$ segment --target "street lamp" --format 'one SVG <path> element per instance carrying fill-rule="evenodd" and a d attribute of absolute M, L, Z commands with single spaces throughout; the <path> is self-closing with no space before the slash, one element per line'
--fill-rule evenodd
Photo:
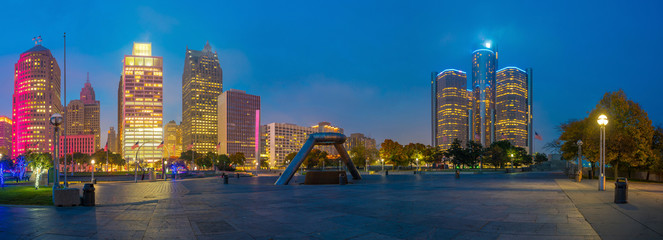
<path fill-rule="evenodd" d="M 420 159 L 416 158 L 417 170 L 418 171 L 420 171 L 419 160 Z"/>
<path fill-rule="evenodd" d="M 577 141 L 578 149 L 578 153 L 577 168 L 578 168 L 577 172 L 576 181 L 579 182 L 581 181 L 582 177 L 582 159 L 581 161 L 582 156 L 581 147 L 583 143 L 581 140 L 579 140 Z"/>
<path fill-rule="evenodd" d="M 93 158 L 91 161 L 92 166 L 91 181 L 93 184 L 94 182 L 94 177 L 95 165 L 94 167 L 95 163 L 95 161 Z"/>
<path fill-rule="evenodd" d="M 50 118 L 50 124 L 54 126 L 53 138 L 54 144 L 54 152 L 53 157 L 55 172 L 53 189 L 59 188 L 59 167 L 58 152 L 59 148 L 58 141 L 57 135 L 58 136 L 59 127 L 62 123 L 63 122 L 63 118 L 61 114 L 57 113 L 54 113 Z M 55 196 L 55 194 L 52 195 Z"/>
<path fill-rule="evenodd" d="M 599 181 L 599 191 L 605 191 L 605 127 L 608 123 L 608 120 L 606 115 L 602 114 L 598 117 L 597 123 L 599 124 L 600 128 L 600 159 L 599 168 L 600 172 Z"/>
<path fill-rule="evenodd" d="M 384 171 L 384 159 L 380 159 L 382 164 L 382 171 Z"/>
<path fill-rule="evenodd" d="M 514 172 L 514 166 L 513 162 L 514 154 L 512 153 L 510 154 L 511 158 L 511 172 Z"/>

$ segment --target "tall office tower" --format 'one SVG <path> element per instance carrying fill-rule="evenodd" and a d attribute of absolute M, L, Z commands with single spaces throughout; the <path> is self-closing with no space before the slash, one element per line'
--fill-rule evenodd
<path fill-rule="evenodd" d="M 481 143 L 484 147 L 490 145 L 494 139 L 494 120 L 495 116 L 494 109 L 495 78 L 497 62 L 497 52 L 492 50 L 488 44 L 486 48 L 475 50 L 472 55 L 472 86 L 474 97 L 472 123 L 473 121 L 472 131 L 474 134 L 471 139 Z"/>
<path fill-rule="evenodd" d="M 164 127 L 164 143 L 163 150 L 164 157 L 168 158 L 173 157 L 179 157 L 182 151 L 182 135 L 180 126 L 174 120 L 170 120 Z"/>
<path fill-rule="evenodd" d="M 453 69 L 449 69 L 443 71 L 437 75 L 435 86 L 436 92 L 436 104 L 437 108 L 434 116 L 436 119 L 435 131 L 436 135 L 434 145 L 444 150 L 449 148 L 454 139 L 458 139 L 462 141 L 464 146 L 468 139 L 468 115 L 467 80 L 466 73 L 462 71 Z"/>
<path fill-rule="evenodd" d="M 32 48 L 22 53 L 18 61 L 15 65 L 14 82 L 14 88 L 12 112 L 13 123 L 12 136 L 12 157 L 16 157 L 28 151 L 39 152 L 51 152 L 53 149 L 53 126 L 49 123 L 50 115 L 57 113 L 62 113 L 62 105 L 60 96 L 61 84 L 60 77 L 61 73 L 57 62 L 49 50 L 41 45 L 37 45 Z"/>
<path fill-rule="evenodd" d="M 116 153 L 118 152 L 117 141 L 117 136 L 114 127 L 110 127 L 110 128 L 107 135 L 107 145 L 108 151 L 113 152 L 111 153 Z"/>
<path fill-rule="evenodd" d="M 366 150 L 373 149 L 377 150 L 376 140 L 372 138 L 368 137 L 363 134 L 359 133 L 352 133 L 347 139 L 344 145 L 345 145 L 346 150 L 351 151 L 352 148 L 359 145 L 363 145 Z"/>
<path fill-rule="evenodd" d="M 496 94 L 495 99 L 496 121 L 495 125 L 496 133 L 496 140 L 509 140 L 514 146 L 527 148 L 528 144 L 528 80 L 527 73 L 519 68 L 513 67 L 507 67 L 497 71 L 496 82 Z"/>
<path fill-rule="evenodd" d="M 332 126 L 331 123 L 327 122 L 319 122 L 318 125 L 311 126 L 312 130 L 313 128 L 315 132 L 330 132 L 339 133 L 343 134 L 344 132 L 343 128 Z M 338 152 L 333 145 L 316 145 L 315 148 L 325 152 L 328 154 L 328 157 L 335 158 L 340 157 L 339 153 Z M 350 149 L 345 149 L 348 150 Z"/>
<path fill-rule="evenodd" d="M 66 138 L 67 154 L 73 155 L 75 153 L 81 153 L 91 155 L 95 153 L 95 137 L 91 133 L 87 135 L 67 135 Z M 60 157 L 64 157 L 65 136 L 61 135 L 59 139 L 59 153 L 58 151 Z"/>
<path fill-rule="evenodd" d="M 232 89 L 222 93 L 218 98 L 218 138 L 220 145 L 218 153 L 228 155 L 240 152 L 243 153 L 247 160 L 247 164 L 256 160 L 256 150 L 260 145 L 260 122 L 259 118 L 260 104 L 260 97 L 255 95 L 248 94 L 244 91 Z"/>
<path fill-rule="evenodd" d="M 285 165 L 285 157 L 290 153 L 299 151 L 308 138 L 309 134 L 316 132 L 313 128 L 286 123 L 271 123 L 267 125 L 266 131 L 267 135 L 267 155 L 269 155 L 269 163 L 271 167 Z"/>
<path fill-rule="evenodd" d="M 191 50 L 187 48 L 185 58 L 184 71 L 182 77 L 182 122 L 183 144 L 188 145 L 194 143 L 193 150 L 202 153 L 211 152 L 215 152 L 218 141 L 217 136 L 218 127 L 217 108 L 217 99 L 222 91 L 222 70 L 220 66 L 218 56 L 216 52 L 213 53 L 208 41 L 202 51 Z"/>
<path fill-rule="evenodd" d="M 2 154 L 2 156 L 11 156 L 12 138 L 12 127 L 13 123 L 11 119 L 5 116 L 0 116 L 0 154 Z"/>
<path fill-rule="evenodd" d="M 119 106 L 119 117 L 118 127 L 120 131 L 120 145 L 123 157 L 127 160 L 138 160 L 146 162 L 153 162 L 161 159 L 163 155 L 163 150 L 157 148 L 163 139 L 163 57 L 152 56 L 151 49 L 151 43 L 134 43 L 132 55 L 125 55 L 123 61 L 123 69 L 118 98 Z M 140 148 L 131 149 L 137 142 Z M 138 152 L 138 159 L 135 158 Z"/>
<path fill-rule="evenodd" d="M 533 69 L 531 68 L 527 68 L 528 84 L 527 83 L 528 89 L 528 95 L 527 99 L 528 109 L 528 118 L 527 116 L 528 124 L 528 133 L 527 137 L 528 141 L 528 148 L 529 154 L 534 154 L 534 144 L 533 140 L 535 136 L 534 135 L 535 133 L 533 129 Z"/>
<path fill-rule="evenodd" d="M 89 75 L 88 78 L 80 93 L 80 100 L 71 100 L 67 107 L 67 135 L 93 135 L 94 139 L 92 148 L 95 150 L 100 149 L 100 102 L 96 100 L 94 90 L 89 81 Z"/>

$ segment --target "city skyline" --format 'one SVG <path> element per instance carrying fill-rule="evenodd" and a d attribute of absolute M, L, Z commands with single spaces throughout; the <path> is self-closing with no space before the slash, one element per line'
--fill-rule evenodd
<path fill-rule="evenodd" d="M 487 3 L 476 7 L 491 10 L 483 16 L 473 12 L 466 16 L 456 13 L 438 17 L 433 9 L 444 7 L 455 7 L 462 10 L 472 9 L 470 5 L 424 2 L 413 4 L 387 2 L 374 12 L 364 11 L 375 3 L 365 2 L 347 6 L 331 3 L 307 4 L 288 3 L 275 9 L 294 7 L 292 19 L 282 13 L 239 11 L 249 16 L 243 17 L 231 12 L 250 7 L 240 3 L 222 11 L 226 17 L 205 17 L 205 22 L 224 22 L 211 34 L 192 24 L 192 13 L 183 14 L 173 5 L 132 7 L 121 11 L 112 5 L 108 12 L 117 12 L 109 18 L 140 13 L 139 24 L 131 27 L 120 24 L 125 34 L 106 36 L 91 30 L 107 18 L 91 14 L 103 6 L 92 3 L 81 7 L 90 8 L 64 18 L 56 17 L 49 28 L 42 27 L 43 19 L 28 20 L 21 26 L 11 26 L 12 38 L 3 40 L 4 46 L 0 52 L 0 74 L 8 85 L 12 78 L 13 66 L 19 54 L 32 46 L 30 38 L 40 35 L 44 38 L 43 45 L 51 50 L 58 63 L 62 65 L 62 32 L 68 32 L 68 91 L 72 97 L 84 82 L 87 71 L 102 103 L 102 146 L 109 127 L 115 126 L 115 90 L 121 63 L 117 60 L 129 51 L 131 42 L 149 41 L 164 60 L 164 121 L 181 121 L 181 98 L 182 51 L 188 47 L 202 46 L 207 40 L 218 53 L 226 87 L 246 90 L 262 97 L 263 106 L 262 123 L 287 122 L 307 126 L 322 121 L 333 122 L 351 132 L 363 132 L 380 142 L 387 137 L 403 143 L 416 142 L 430 144 L 429 72 L 454 67 L 470 72 L 469 57 L 473 44 L 489 39 L 500 45 L 500 51 L 510 52 L 499 58 L 500 66 L 533 67 L 536 71 L 535 130 L 545 141 L 535 140 L 535 151 L 541 151 L 543 145 L 558 136 L 555 126 L 570 119 L 584 118 L 604 92 L 622 88 L 646 109 L 655 123 L 663 123 L 663 113 L 657 110 L 655 89 L 661 84 L 657 76 L 649 76 L 647 69 L 656 69 L 654 53 L 663 51 L 658 43 L 663 37 L 660 31 L 650 32 L 644 21 L 660 25 L 663 20 L 652 10 L 660 8 L 660 3 L 623 6 L 632 17 L 619 20 L 610 18 L 611 14 L 624 13 L 613 1 L 598 7 L 591 3 L 577 3 L 569 10 L 566 3 L 552 6 L 530 3 L 522 5 Z M 340 103 L 322 108 L 299 103 L 318 95 L 324 100 L 334 99 L 329 90 L 341 91 L 344 98 Z M 11 89 L 3 89 L 1 95 L 0 115 L 11 115 Z M 314 19 L 309 24 L 299 23 L 299 19 L 314 16 L 305 9 L 319 9 L 330 8 L 320 13 L 330 20 Z M 34 11 L 70 8 L 74 11 L 80 7 L 65 4 L 61 7 L 47 4 Z M 398 23 L 388 20 L 394 14 L 413 17 Z M 450 20 L 469 22 L 457 26 L 441 23 Z M 269 40 L 257 38 L 264 30 L 273 35 Z M 6 10 L 18 9 L 26 5 L 10 3 Z M 357 27 L 340 28 L 344 23 L 357 22 Z M 263 17 L 241 23 L 256 14 L 267 14 Z M 174 37 L 189 28 L 192 34 L 182 37 Z M 500 11 L 515 14 L 511 17 L 497 16 Z M 334 34 L 354 36 L 350 38 L 333 38 Z M 348 104 L 344 111 L 328 111 Z M 384 35 L 388 37 L 380 41 L 368 40 Z M 119 26 L 112 25 L 109 32 L 118 31 Z M 337 15 L 343 16 L 339 24 L 334 22 Z M 593 20 L 583 20 L 590 11 Z M 7 12 L 8 19 L 19 13 Z M 422 19 L 439 19 L 433 23 Z M 318 40 L 330 36 L 330 40 Z"/>

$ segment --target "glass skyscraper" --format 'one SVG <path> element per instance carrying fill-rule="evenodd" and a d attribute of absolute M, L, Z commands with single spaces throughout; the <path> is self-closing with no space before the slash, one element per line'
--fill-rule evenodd
<path fill-rule="evenodd" d="M 182 145 L 187 146 L 193 144 L 192 150 L 200 153 L 215 152 L 218 141 L 217 130 L 218 132 L 217 99 L 222 91 L 222 70 L 220 66 L 217 53 L 212 51 L 208 41 L 202 51 L 193 50 L 187 48 L 185 58 L 184 71 L 182 77 L 182 121 L 181 125 L 182 135 Z M 188 148 L 183 146 L 183 150 Z"/>
<path fill-rule="evenodd" d="M 474 96 L 474 101 L 472 112 L 473 113 L 472 120 L 473 124 L 472 129 L 473 134 L 472 139 L 480 143 L 484 146 L 490 145 L 494 138 L 494 104 L 495 78 L 497 62 L 497 53 L 491 49 L 485 48 L 476 50 L 472 53 L 472 88 Z"/>
<path fill-rule="evenodd" d="M 434 96 L 436 109 L 435 112 L 435 121 L 434 130 L 435 132 L 434 145 L 443 149 L 448 149 L 455 138 L 465 143 L 468 139 L 468 116 L 469 108 L 468 104 L 467 77 L 465 72 L 453 69 L 449 69 L 443 71 L 437 75 L 434 83 L 436 91 Z"/>
<path fill-rule="evenodd" d="M 528 109 L 528 75 L 524 70 L 514 67 L 507 67 L 497 71 L 496 82 L 496 101 L 495 105 L 496 117 L 496 141 L 509 140 L 514 146 L 526 148 L 529 145 L 528 140 L 528 118 L 529 114 Z"/>

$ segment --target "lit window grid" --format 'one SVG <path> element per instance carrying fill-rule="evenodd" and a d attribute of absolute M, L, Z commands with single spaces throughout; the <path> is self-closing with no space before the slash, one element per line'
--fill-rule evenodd
<path fill-rule="evenodd" d="M 528 124 L 527 120 L 528 112 L 527 100 L 528 92 L 527 81 L 528 75 L 523 71 L 516 68 L 507 68 L 500 70 L 497 74 L 496 103 L 496 138 L 499 140 L 508 140 L 515 146 L 526 148 L 527 146 L 528 133 L 527 128 Z"/>

